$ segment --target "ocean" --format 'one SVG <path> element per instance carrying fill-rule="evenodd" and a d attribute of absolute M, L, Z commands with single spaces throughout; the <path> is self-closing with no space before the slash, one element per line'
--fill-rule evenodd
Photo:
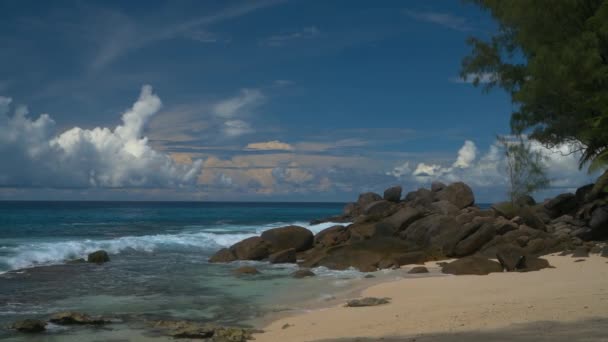
<path fill-rule="evenodd" d="M 321 268 L 314 271 L 320 275 L 313 280 L 297 280 L 288 276 L 298 267 L 294 265 L 272 265 L 261 262 L 237 262 L 229 264 L 211 264 L 206 261 L 215 251 L 268 229 L 293 224 L 304 226 L 315 233 L 334 224 L 328 223 L 311 226 L 309 220 L 340 214 L 344 203 L 221 203 L 199 202 L 0 202 L 0 325 L 5 327 L 15 320 L 29 318 L 45 318 L 57 311 L 75 311 L 118 318 L 121 323 L 94 333 L 98 340 L 107 340 L 117 337 L 123 339 L 125 331 L 144 340 L 152 338 L 146 335 L 146 322 L 162 319 L 182 319 L 212 322 L 225 325 L 246 325 L 270 313 L 295 309 L 291 304 L 300 301 L 321 301 L 333 298 L 337 291 L 363 279 L 362 274 L 354 270 L 334 271 Z M 88 328 L 68 328 L 50 326 L 50 332 L 44 334 L 48 341 L 91 340 Z M 109 252 L 111 262 L 102 265 L 66 263 L 99 249 Z M 262 273 L 252 277 L 235 277 L 231 271 L 242 264 L 254 264 Z M 18 335 L 3 329 L 0 337 L 16 341 L 40 340 L 27 335 Z"/>

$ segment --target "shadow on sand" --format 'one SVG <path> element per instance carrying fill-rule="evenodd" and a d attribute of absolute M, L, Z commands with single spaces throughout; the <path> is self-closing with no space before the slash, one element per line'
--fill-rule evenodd
<path fill-rule="evenodd" d="M 464 341 L 471 342 L 505 342 L 509 341 L 526 342 L 569 342 L 573 341 L 590 342 L 608 341 L 608 319 L 604 318 L 598 318 L 565 323 L 561 322 L 545 321 L 523 324 L 516 324 L 506 328 L 482 332 L 478 331 L 452 333 L 434 334 L 427 334 L 398 337 L 370 338 L 351 338 L 316 341 L 319 342 L 376 342 L 376 341 L 387 342 L 458 342 Z"/>

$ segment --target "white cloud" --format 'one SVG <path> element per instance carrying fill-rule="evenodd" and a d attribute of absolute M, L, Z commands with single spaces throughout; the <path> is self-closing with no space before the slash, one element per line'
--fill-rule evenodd
<path fill-rule="evenodd" d="M 275 140 L 273 141 L 253 143 L 248 144 L 245 148 L 247 150 L 276 150 L 289 151 L 293 150 L 293 147 L 289 144 Z"/>
<path fill-rule="evenodd" d="M 413 172 L 410 166 L 411 160 L 399 165 L 386 173 L 401 180 L 421 184 L 427 184 L 435 180 L 447 182 L 463 181 L 475 188 L 506 188 L 508 179 L 506 172 L 506 157 L 500 144 L 496 142 L 490 146 L 485 154 L 477 159 L 478 149 L 473 142 L 467 140 L 459 150 L 455 162 L 450 165 L 441 165 L 441 163 L 431 163 L 419 162 Z M 572 147 L 566 144 L 550 149 L 546 148 L 536 141 L 530 141 L 532 150 L 541 152 L 545 157 L 545 164 L 548 177 L 551 181 L 551 187 L 571 190 L 591 181 L 595 178 L 578 169 L 578 160 L 581 153 L 571 153 Z"/>
<path fill-rule="evenodd" d="M 234 137 L 246 134 L 252 132 L 252 129 L 248 123 L 241 120 L 231 120 L 224 122 L 223 130 L 224 134 L 230 137 Z"/>
<path fill-rule="evenodd" d="M 425 12 L 409 10 L 405 10 L 404 13 L 408 16 L 417 20 L 431 23 L 446 27 L 447 28 L 460 31 L 467 31 L 472 30 L 466 19 L 467 18 L 459 17 L 449 13 L 435 12 Z"/>
<path fill-rule="evenodd" d="M 196 161 L 190 164 L 177 163 L 169 155 L 156 151 L 149 146 L 147 138 L 142 136 L 144 127 L 148 121 L 161 108 L 161 100 L 154 94 L 150 86 L 144 86 L 138 99 L 122 116 L 122 123 L 113 130 L 106 128 L 83 129 L 75 127 L 55 136 L 55 123 L 48 114 L 42 114 L 35 121 L 27 117 L 27 108 L 18 107 L 12 117 L 3 115 L 3 119 L 0 123 L 0 155 L 3 159 L 0 165 L 0 186 L 43 187 L 106 187 L 110 188 L 133 187 L 167 187 L 194 184 L 201 170 L 202 161 Z"/>
<path fill-rule="evenodd" d="M 290 41 L 304 39 L 311 39 L 316 37 L 320 35 L 321 31 L 315 26 L 310 26 L 302 29 L 298 31 L 290 33 L 276 35 L 269 37 L 264 41 L 266 45 L 271 46 L 281 46 L 285 44 Z"/>
<path fill-rule="evenodd" d="M 8 97 L 0 96 L 0 115 L 4 115 L 8 112 L 11 102 L 12 102 L 12 98 Z"/>
<path fill-rule="evenodd" d="M 239 95 L 221 101 L 214 106 L 213 113 L 217 116 L 224 118 L 232 118 L 239 114 L 249 111 L 265 102 L 265 97 L 261 91 L 257 89 L 242 89 Z"/>

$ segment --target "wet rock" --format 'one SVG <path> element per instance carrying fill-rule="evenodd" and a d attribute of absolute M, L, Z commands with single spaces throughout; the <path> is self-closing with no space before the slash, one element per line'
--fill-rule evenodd
<path fill-rule="evenodd" d="M 462 182 L 457 182 L 449 185 L 440 191 L 436 193 L 437 199 L 441 200 L 445 200 L 450 202 L 460 209 L 468 207 L 474 204 L 475 201 L 473 193 L 470 187 Z"/>
<path fill-rule="evenodd" d="M 243 342 L 254 339 L 252 334 L 260 331 L 255 331 L 251 329 L 240 328 L 236 327 L 220 327 L 215 329 L 213 336 L 213 342 Z"/>
<path fill-rule="evenodd" d="M 486 275 L 495 272 L 502 272 L 503 268 L 499 263 L 483 257 L 477 256 L 468 256 L 449 263 L 442 268 L 442 272 L 447 274 L 462 275 Z"/>
<path fill-rule="evenodd" d="M 288 249 L 293 248 L 298 252 L 304 251 L 313 247 L 314 241 L 314 236 L 312 232 L 305 228 L 297 226 L 288 226 L 284 227 L 267 230 L 262 233 L 261 238 L 267 242 L 270 243 L 272 252 L 276 252 Z"/>
<path fill-rule="evenodd" d="M 49 322 L 60 325 L 101 325 L 110 323 L 112 321 L 104 319 L 100 317 L 93 317 L 86 314 L 75 312 L 61 312 L 53 314 L 50 318 Z"/>
<path fill-rule="evenodd" d="M 384 200 L 397 203 L 401 200 L 402 191 L 402 187 L 400 186 L 394 186 L 389 188 L 384 191 L 384 197 L 383 195 Z"/>
<path fill-rule="evenodd" d="M 83 258 L 80 258 L 76 259 L 69 260 L 65 263 L 68 264 L 73 265 L 78 264 L 82 264 L 88 262 Z"/>
<path fill-rule="evenodd" d="M 415 267 L 414 267 L 407 272 L 410 274 L 414 274 L 429 273 L 429 271 L 426 267 L 422 266 L 417 266 Z"/>
<path fill-rule="evenodd" d="M 315 245 L 323 247 L 329 247 L 341 244 L 345 242 L 350 238 L 350 234 L 349 230 L 345 227 L 340 225 L 336 225 L 325 229 L 321 231 L 315 236 L 314 241 Z"/>
<path fill-rule="evenodd" d="M 284 263 L 296 263 L 296 251 L 293 247 L 289 249 L 285 250 L 274 253 L 269 256 L 268 261 L 273 264 Z"/>
<path fill-rule="evenodd" d="M 243 266 L 233 270 L 233 274 L 238 275 L 256 275 L 261 273 L 257 270 L 257 268 L 250 266 Z"/>
<path fill-rule="evenodd" d="M 212 256 L 210 257 L 209 262 L 214 263 L 222 263 L 231 262 L 237 260 L 237 258 L 232 251 L 228 248 L 222 248 Z"/>
<path fill-rule="evenodd" d="M 268 257 L 270 253 L 270 243 L 260 237 L 250 237 L 239 242 L 230 247 L 230 249 L 237 259 L 242 260 L 260 260 L 264 259 Z"/>
<path fill-rule="evenodd" d="M 90 263 L 102 264 L 106 262 L 109 262 L 110 260 L 109 256 L 107 252 L 103 250 L 99 250 L 89 254 L 88 255 L 87 261 Z"/>
<path fill-rule="evenodd" d="M 298 279 L 309 277 L 313 277 L 317 275 L 309 269 L 299 269 L 291 274 L 292 277 Z"/>
<path fill-rule="evenodd" d="M 376 306 L 390 303 L 390 298 L 385 298 L 367 297 L 360 299 L 358 299 L 348 300 L 345 306 L 348 307 L 363 307 Z"/>
<path fill-rule="evenodd" d="M 11 328 L 17 331 L 27 333 L 35 333 L 42 332 L 46 330 L 46 322 L 40 320 L 32 319 L 27 319 L 23 320 L 17 321 L 12 324 Z"/>

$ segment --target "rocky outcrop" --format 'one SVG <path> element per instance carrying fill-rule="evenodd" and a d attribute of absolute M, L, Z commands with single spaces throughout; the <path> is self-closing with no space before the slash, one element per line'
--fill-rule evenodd
<path fill-rule="evenodd" d="M 107 252 L 103 250 L 99 250 L 88 254 L 87 261 L 87 262 L 91 263 L 102 264 L 106 262 L 109 262 L 110 260 L 109 256 Z"/>
<path fill-rule="evenodd" d="M 241 241 L 230 247 L 230 249 L 235 256 L 239 260 L 261 260 L 267 258 L 270 254 L 271 248 L 271 244 L 263 238 L 259 237 L 251 237 Z"/>
<path fill-rule="evenodd" d="M 363 307 L 376 306 L 390 303 L 390 298 L 385 298 L 367 297 L 360 299 L 358 299 L 348 300 L 345 306 L 348 307 Z"/>
<path fill-rule="evenodd" d="M 384 197 L 383 195 L 384 200 L 397 203 L 400 202 L 402 193 L 402 187 L 400 186 L 394 186 L 389 188 L 384 191 Z"/>
<path fill-rule="evenodd" d="M 325 229 L 321 231 L 315 235 L 314 240 L 315 246 L 324 247 L 329 247 L 344 243 L 350 238 L 350 230 L 344 226 L 338 225 Z"/>
<path fill-rule="evenodd" d="M 258 331 L 250 329 L 235 327 L 223 327 L 201 322 L 189 321 L 158 321 L 153 323 L 153 328 L 162 332 L 176 339 L 182 338 L 193 339 L 204 339 L 205 341 L 222 342 L 243 342 L 254 339 L 252 335 Z"/>
<path fill-rule="evenodd" d="M 473 205 L 475 201 L 473 193 L 469 186 L 462 182 L 457 182 L 449 185 L 436 193 L 436 198 L 440 200 L 445 200 L 453 204 L 460 209 L 462 209 Z"/>
<path fill-rule="evenodd" d="M 288 226 L 267 230 L 262 233 L 261 238 L 265 241 L 270 244 L 270 248 L 271 252 L 276 252 L 292 248 L 299 252 L 305 251 L 313 246 L 314 240 L 313 233 L 307 229 L 299 226 Z"/>
<path fill-rule="evenodd" d="M 53 314 L 50 318 L 49 322 L 60 325 L 101 325 L 111 323 L 111 321 L 100 317 L 96 317 L 90 316 L 86 314 L 75 312 L 61 312 Z"/>
<path fill-rule="evenodd" d="M 216 263 L 222 263 L 231 262 L 237 260 L 237 258 L 233 252 L 228 248 L 222 248 L 212 256 L 209 260 L 209 262 Z"/>
<path fill-rule="evenodd" d="M 32 319 L 24 319 L 26 320 L 15 321 L 11 326 L 11 328 L 17 331 L 27 333 L 37 333 L 42 332 L 46 330 L 46 322 L 40 320 Z"/>
<path fill-rule="evenodd" d="M 447 274 L 462 275 L 484 275 L 495 272 L 502 272 L 503 268 L 499 263 L 483 257 L 477 256 L 469 256 L 454 261 L 447 264 L 442 267 L 442 272 Z"/>
<path fill-rule="evenodd" d="M 313 277 L 317 275 L 309 269 L 299 269 L 291 274 L 292 277 L 298 279 L 309 277 Z"/>

